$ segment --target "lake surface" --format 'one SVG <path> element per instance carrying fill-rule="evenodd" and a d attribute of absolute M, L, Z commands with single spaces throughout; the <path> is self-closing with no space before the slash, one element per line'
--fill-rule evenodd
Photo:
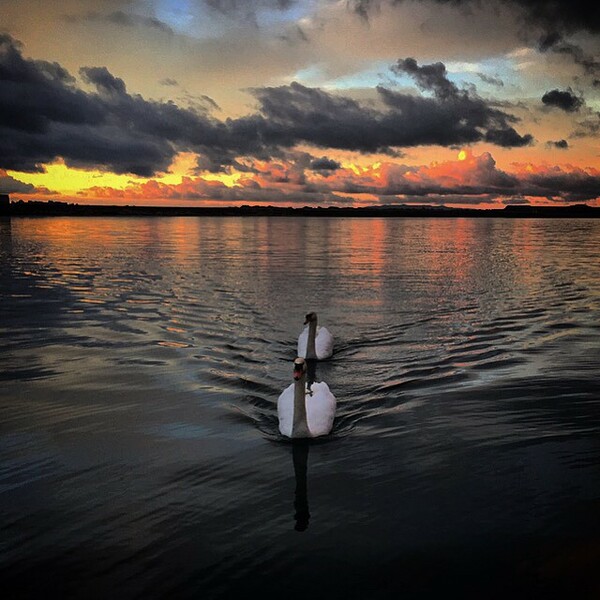
<path fill-rule="evenodd" d="M 158 598 L 327 598 L 590 598 L 600 594 L 600 220 L 539 219 L 135 218 L 78 218 L 0 219 L 0 578 L 5 598 Z M 278 433 L 276 401 L 290 383 L 297 338 L 310 311 L 336 336 L 335 354 L 317 366 L 317 379 L 328 383 L 338 402 L 333 434 L 306 444 L 292 444 Z"/>

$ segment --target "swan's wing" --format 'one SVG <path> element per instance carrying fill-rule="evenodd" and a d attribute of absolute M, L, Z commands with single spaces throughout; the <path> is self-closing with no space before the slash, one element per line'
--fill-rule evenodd
<path fill-rule="evenodd" d="M 322 359 L 330 357 L 333 353 L 334 339 L 332 335 L 327 328 L 323 327 L 318 327 L 317 334 L 315 342 L 315 346 L 318 359 Z"/>
<path fill-rule="evenodd" d="M 277 407 L 279 423 L 279 429 L 282 434 L 290 438 L 292 434 L 293 415 L 294 409 L 294 384 L 290 384 L 280 395 L 277 402 Z"/>
<path fill-rule="evenodd" d="M 312 436 L 314 437 L 328 434 L 332 430 L 336 407 L 336 399 L 325 382 L 315 382 L 310 388 L 312 393 L 306 397 L 307 415 L 308 426 Z"/>
<path fill-rule="evenodd" d="M 308 337 L 308 332 L 309 328 L 307 326 L 300 334 L 298 338 L 298 349 L 297 356 L 300 357 L 306 358 L 307 347 Z"/>

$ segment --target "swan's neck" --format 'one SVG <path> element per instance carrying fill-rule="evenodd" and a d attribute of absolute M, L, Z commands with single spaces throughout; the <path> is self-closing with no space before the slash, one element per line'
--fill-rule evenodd
<path fill-rule="evenodd" d="M 294 387 L 294 405 L 292 429 L 292 438 L 305 437 L 309 437 L 309 432 L 307 420 L 306 405 L 306 373 L 300 379 L 295 382 Z"/>
<path fill-rule="evenodd" d="M 311 359 L 317 359 L 316 348 L 316 340 L 317 324 L 316 320 L 309 322 L 308 338 L 307 343 L 307 351 L 306 358 Z"/>

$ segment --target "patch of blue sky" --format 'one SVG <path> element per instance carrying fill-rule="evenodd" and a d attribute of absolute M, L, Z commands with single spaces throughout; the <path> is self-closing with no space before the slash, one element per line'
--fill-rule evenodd
<path fill-rule="evenodd" d="M 526 87 L 520 60 L 516 57 L 510 56 L 492 58 L 476 62 L 457 62 L 449 61 L 446 65 L 448 79 L 460 87 L 465 84 L 473 84 L 481 93 L 492 92 L 496 98 L 507 97 L 514 97 L 515 89 L 522 89 Z"/>
<path fill-rule="evenodd" d="M 168 25 L 177 32 L 199 38 L 213 38 L 220 37 L 229 30 L 253 25 L 248 19 L 248 11 L 244 9 L 244 4 L 240 3 L 240 11 L 227 14 L 212 9 L 205 4 L 194 0 L 151 0 L 155 17 Z M 259 28 L 263 29 L 276 28 L 298 22 L 315 11 L 316 0 L 309 0 L 305 2 L 292 3 L 286 8 L 278 8 L 259 5 L 253 15 Z M 146 10 L 149 2 L 145 2 Z"/>
<path fill-rule="evenodd" d="M 390 81 L 390 66 L 388 61 L 379 61 L 371 64 L 363 70 L 330 79 L 324 85 L 324 87 L 341 90 L 348 89 L 373 88 L 379 85 L 387 85 Z M 394 77 L 394 80 L 398 78 Z"/>
<path fill-rule="evenodd" d="M 198 5 L 190 0 L 154 0 L 154 13 L 157 19 L 165 23 L 180 33 L 189 33 L 194 26 L 198 11 Z"/>
<path fill-rule="evenodd" d="M 384 85 L 388 84 L 390 74 L 388 61 L 379 61 L 371 64 L 364 69 L 353 73 L 349 73 L 339 76 L 331 76 L 328 72 L 326 65 L 311 65 L 296 72 L 291 79 L 307 86 L 317 86 L 332 90 L 343 90 L 363 88 L 373 88 L 379 85 Z"/>
<path fill-rule="evenodd" d="M 491 94 L 497 99 L 514 97 L 515 90 L 522 90 L 529 87 L 522 71 L 522 63 L 520 57 L 504 57 L 475 62 L 446 62 L 447 78 L 461 88 L 466 85 L 474 85 L 481 95 Z M 331 76 L 326 64 L 314 64 L 297 71 L 290 79 L 310 87 L 319 87 L 330 90 L 373 89 L 379 85 L 390 88 L 417 89 L 414 79 L 405 73 L 392 73 L 389 61 L 383 60 L 373 62 L 358 71 L 338 76 Z M 429 94 L 420 90 L 416 93 Z"/>
<path fill-rule="evenodd" d="M 311 65 L 299 70 L 294 73 L 290 80 L 295 81 L 309 87 L 320 86 L 326 81 L 326 73 L 320 65 Z"/>

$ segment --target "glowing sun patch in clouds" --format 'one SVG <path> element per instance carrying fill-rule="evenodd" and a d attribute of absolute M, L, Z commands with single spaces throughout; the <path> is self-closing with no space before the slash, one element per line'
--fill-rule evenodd
<path fill-rule="evenodd" d="M 21 182 L 32 185 L 38 188 L 46 188 L 53 192 L 66 195 L 75 195 L 90 189 L 101 188 L 109 188 L 115 190 L 124 190 L 133 184 L 143 184 L 152 181 L 167 185 L 177 185 L 181 183 L 184 177 L 193 175 L 197 162 L 197 156 L 192 153 L 180 153 L 175 159 L 168 173 L 152 178 L 145 178 L 124 174 L 116 174 L 105 171 L 75 168 L 67 166 L 62 160 L 45 166 L 45 171 L 40 173 L 8 172 L 8 174 Z M 239 174 L 211 174 L 202 176 L 206 181 L 218 181 L 227 186 L 235 185 L 240 176 Z"/>
<path fill-rule="evenodd" d="M 61 194 L 73 194 L 86 189 L 97 186 L 109 186 L 116 189 L 123 189 L 132 181 L 132 177 L 128 175 L 119 175 L 103 171 L 78 169 L 69 167 L 62 162 L 46 165 L 44 173 L 24 173 L 10 172 L 11 175 L 20 181 L 33 185 L 37 188 L 44 187 Z"/>

